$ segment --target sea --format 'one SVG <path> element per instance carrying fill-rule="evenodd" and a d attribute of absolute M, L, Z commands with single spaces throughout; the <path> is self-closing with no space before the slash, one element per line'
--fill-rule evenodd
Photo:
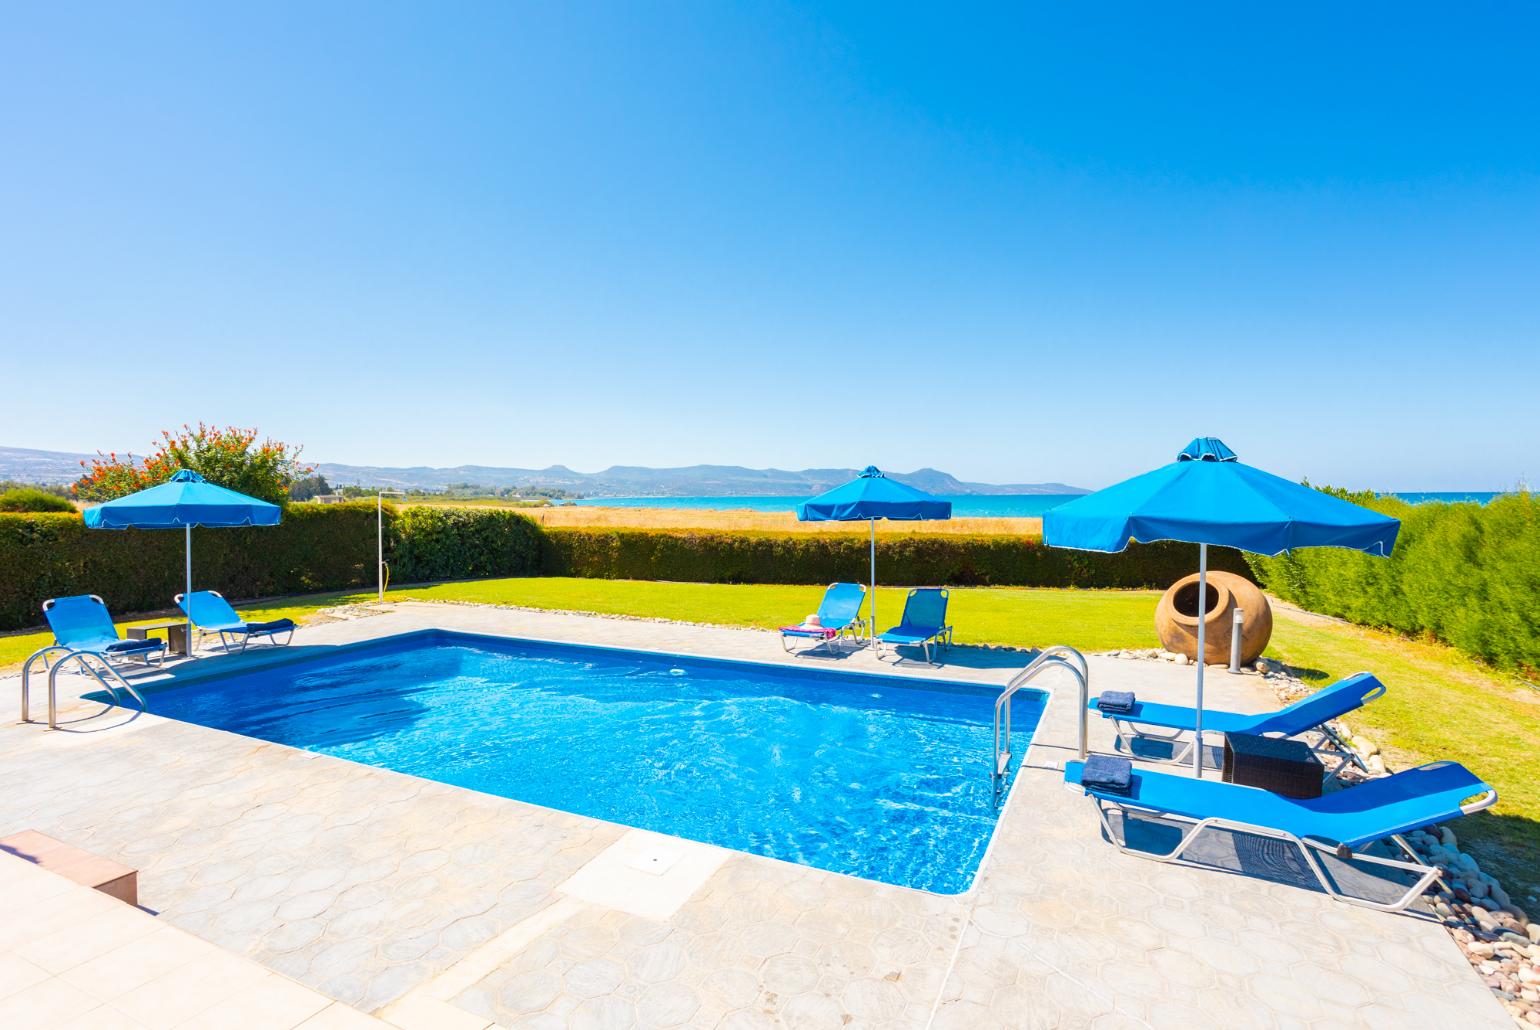
<path fill-rule="evenodd" d="M 767 495 L 761 496 L 632 497 L 599 497 L 580 499 L 570 503 L 587 506 L 714 510 L 748 510 L 766 512 L 792 511 L 807 497 Z M 1016 495 L 939 495 L 953 504 L 953 516 L 959 518 L 988 517 L 1038 517 L 1051 508 L 1083 495 L 1069 494 L 1020 494 Z M 1486 503 L 1501 494 L 1494 492 L 1402 492 L 1394 495 L 1412 503 L 1435 502 L 1465 502 Z"/>

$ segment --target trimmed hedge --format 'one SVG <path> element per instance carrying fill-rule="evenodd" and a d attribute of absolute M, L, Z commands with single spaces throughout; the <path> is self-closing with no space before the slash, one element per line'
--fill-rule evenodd
<path fill-rule="evenodd" d="M 727 583 L 827 583 L 834 580 L 865 581 L 869 570 L 869 541 L 865 535 L 701 532 L 684 530 L 546 528 L 543 568 L 547 576 Z M 909 535 L 878 539 L 878 568 L 881 581 L 890 584 L 931 584 L 959 586 L 1002 586 L 1163 588 L 1197 569 L 1197 545 L 1170 543 L 1131 545 L 1123 554 L 1102 554 L 1046 547 L 1039 538 L 1005 535 Z M 1251 577 L 1250 571 L 1238 551 L 1210 549 L 1211 567 Z"/>
<path fill-rule="evenodd" d="M 1506 494 L 1488 503 L 1427 503 L 1412 505 L 1396 499 L 1329 491 L 1402 520 L 1402 528 L 1390 559 L 1331 548 L 1303 549 L 1290 556 L 1248 558 L 1259 580 L 1270 592 L 1309 610 L 1407 634 L 1431 636 L 1493 665 L 1534 675 L 1540 668 L 1540 501 L 1531 493 Z"/>
<path fill-rule="evenodd" d="M 533 575 L 729 583 L 825 583 L 838 579 L 864 582 L 868 568 L 868 543 L 865 535 L 659 531 L 628 529 L 543 529 L 526 516 L 505 509 L 385 508 L 387 556 L 395 583 Z M 0 630 L 38 625 L 40 604 L 45 598 L 96 592 L 119 614 L 168 608 L 183 587 L 182 534 L 173 531 L 88 531 L 77 514 L 0 514 Z M 375 580 L 375 507 L 370 502 L 338 505 L 290 505 L 279 527 L 194 530 L 195 585 L 215 588 L 235 600 L 371 586 Z M 1009 585 L 1064 587 L 1164 587 L 1196 569 L 1197 547 L 1183 544 L 1132 545 L 1123 555 L 1106 555 L 1046 548 L 1039 539 L 1015 536 L 905 536 L 879 540 L 879 574 L 888 584 Z M 1244 560 L 1234 552 L 1215 549 L 1210 555 L 1214 568 L 1249 574 Z"/>
<path fill-rule="evenodd" d="M 108 531 L 87 529 L 78 513 L 0 514 L 0 629 L 39 625 L 41 604 L 46 598 L 91 593 L 103 596 L 115 614 L 170 608 L 175 595 L 184 589 L 184 534 L 176 531 Z M 290 506 L 279 527 L 193 530 L 194 586 L 213 587 L 233 599 L 324 591 L 373 583 L 375 555 L 375 512 L 372 503 L 329 506 Z"/>
<path fill-rule="evenodd" d="M 389 559 L 392 579 L 399 582 L 519 576 L 539 573 L 541 564 L 540 528 L 530 519 L 513 511 L 492 509 L 459 509 L 412 507 L 396 512 L 391 523 L 392 547 Z"/>

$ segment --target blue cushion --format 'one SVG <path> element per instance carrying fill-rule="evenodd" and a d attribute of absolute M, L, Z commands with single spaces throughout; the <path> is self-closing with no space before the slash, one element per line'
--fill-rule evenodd
<path fill-rule="evenodd" d="M 128 639 L 115 641 L 106 645 L 102 651 L 118 653 L 145 650 L 159 650 L 165 647 L 165 641 L 156 639 Z"/>

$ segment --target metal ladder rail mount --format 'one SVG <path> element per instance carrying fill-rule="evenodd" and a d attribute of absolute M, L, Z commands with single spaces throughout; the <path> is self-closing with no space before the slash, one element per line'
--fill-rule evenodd
<path fill-rule="evenodd" d="M 62 668 L 72 660 L 77 660 L 82 670 L 92 676 L 111 694 L 114 704 L 121 705 L 119 686 L 137 701 L 141 711 L 147 710 L 147 705 L 142 695 L 117 670 L 98 654 L 86 651 L 71 651 L 52 665 L 48 679 L 48 725 L 50 729 L 57 729 L 56 678 Z M 110 674 L 118 682 L 116 687 L 88 662 L 89 658 L 95 658 L 103 670 Z M 26 689 L 24 684 L 24 705 L 26 702 Z"/>
<path fill-rule="evenodd" d="M 1083 760 L 1087 753 L 1086 707 L 1089 699 L 1089 670 L 1085 657 L 1076 649 L 1067 645 L 1054 645 L 1044 649 L 1024 668 L 1013 676 L 997 698 L 994 709 L 994 759 L 991 774 L 995 784 L 997 797 L 1007 775 L 1012 755 L 1010 751 L 1011 715 L 1009 701 L 1013 695 L 1045 669 L 1056 667 L 1068 668 L 1075 677 L 1079 688 L 1080 714 L 1078 741 L 1080 756 Z M 1004 735 L 1002 748 L 1002 709 L 1004 714 Z"/>

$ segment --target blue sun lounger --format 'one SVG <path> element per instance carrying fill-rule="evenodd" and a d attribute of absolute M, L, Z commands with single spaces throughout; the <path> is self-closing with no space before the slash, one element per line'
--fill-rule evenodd
<path fill-rule="evenodd" d="M 278 644 L 277 635 L 288 634 L 282 644 L 289 644 L 297 623 L 287 618 L 263 622 L 245 622 L 219 592 L 208 590 L 195 592 L 185 597 L 181 593 L 175 596 L 175 602 L 186 614 L 198 632 L 199 642 L 206 635 L 218 635 L 223 651 L 230 652 L 234 642 L 238 641 L 242 652 L 253 637 L 266 636 L 273 644 Z"/>
<path fill-rule="evenodd" d="M 952 643 L 952 627 L 945 622 L 950 591 L 942 588 L 919 588 L 909 591 L 900 624 L 875 637 L 879 658 L 884 644 L 892 646 L 917 646 L 922 647 L 927 664 L 932 664 L 930 649 L 933 641 L 938 648 Z"/>
<path fill-rule="evenodd" d="M 858 615 L 865 600 L 866 586 L 854 583 L 833 583 L 828 586 L 817 610 L 818 626 L 802 625 L 784 626 L 779 629 L 783 646 L 788 653 L 792 652 L 791 639 L 809 639 L 817 641 L 815 647 L 830 644 L 842 634 L 859 634 L 864 632 L 865 621 Z"/>
<path fill-rule="evenodd" d="M 46 600 L 41 608 L 54 635 L 54 642 L 33 653 L 23 665 L 21 684 L 21 717 L 23 722 L 30 722 L 30 680 L 34 663 L 40 658 L 49 673 L 49 727 L 57 727 L 57 710 L 54 684 L 58 673 L 66 663 L 74 661 L 80 671 L 95 678 L 117 699 L 122 688 L 144 707 L 143 697 L 123 676 L 118 667 L 120 662 L 138 660 L 149 668 L 152 658 L 163 665 L 166 641 L 157 639 L 120 639 L 104 600 L 98 595 L 78 595 Z M 100 669 L 91 665 L 91 658 L 100 663 Z"/>
<path fill-rule="evenodd" d="M 157 639 L 121 639 L 105 603 L 98 595 L 79 595 L 47 600 L 41 607 L 55 639 L 53 648 L 93 655 L 110 664 L 127 659 L 137 659 L 148 665 L 152 656 L 163 660 L 166 641 Z"/>
<path fill-rule="evenodd" d="M 1424 864 L 1403 837 L 1405 833 L 1487 808 L 1498 800 L 1495 789 L 1455 762 L 1435 762 L 1309 799 L 1292 799 L 1257 788 L 1150 771 L 1134 771 L 1126 794 L 1081 783 L 1085 762 L 1066 763 L 1064 780 L 1094 798 L 1107 837 L 1124 852 L 1160 861 L 1176 861 L 1204 830 L 1220 829 L 1283 840 L 1295 846 L 1325 892 L 1337 901 L 1393 912 L 1402 910 L 1440 876 L 1440 868 Z M 1327 875 L 1316 853 L 1413 873 L 1418 880 L 1393 902 L 1378 902 L 1344 894 Z M 1126 834 L 1115 831 L 1108 816 L 1114 810 L 1128 817 L 1148 816 L 1189 825 L 1174 848 L 1163 855 L 1128 847 Z M 1367 854 L 1359 850 L 1382 840 L 1394 841 L 1411 860 L 1407 861 Z"/>
<path fill-rule="evenodd" d="M 1274 712 L 1248 715 L 1205 709 L 1202 719 L 1204 732 L 1294 737 L 1310 733 L 1320 734 L 1311 744 L 1312 748 L 1330 767 L 1327 779 L 1335 778 L 1349 763 L 1363 764 L 1328 723 L 1382 696 L 1387 689 L 1373 674 L 1362 672 L 1342 679 Z M 1181 747 L 1176 744 L 1194 731 L 1196 714 L 1193 708 L 1135 701 L 1128 709 L 1102 710 L 1099 697 L 1091 699 L 1087 707 L 1115 723 L 1119 749 L 1132 753 L 1132 744 L 1143 739 L 1172 744 L 1171 757 L 1155 759 L 1140 754 L 1140 760 L 1177 762 L 1190 756 L 1194 741 L 1189 735 Z"/>

